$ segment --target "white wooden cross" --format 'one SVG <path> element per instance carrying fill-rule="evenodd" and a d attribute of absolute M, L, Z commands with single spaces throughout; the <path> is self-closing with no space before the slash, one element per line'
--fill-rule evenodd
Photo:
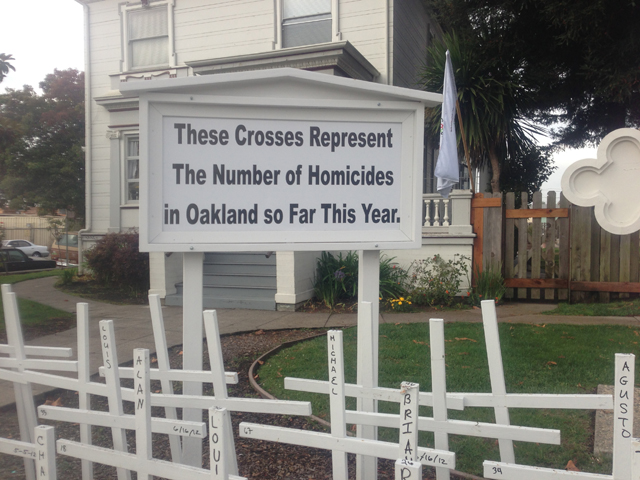
<path fill-rule="evenodd" d="M 447 423 L 446 386 L 445 345 L 444 330 L 444 321 L 441 319 L 430 319 L 429 325 L 430 329 L 431 359 L 432 390 L 433 392 L 433 418 L 435 422 Z M 434 433 L 434 444 L 435 448 L 449 450 L 448 435 L 446 431 L 436 431 Z M 437 467 L 436 472 L 437 480 L 448 480 L 450 477 L 448 469 Z"/>
<path fill-rule="evenodd" d="M 452 395 L 446 394 L 446 373 L 444 367 L 444 340 L 443 320 L 431 319 L 430 324 L 437 324 L 431 330 L 432 380 L 433 393 L 419 392 L 419 405 L 434 406 L 434 417 L 418 417 L 418 430 L 435 432 L 439 445 L 446 444 L 447 434 L 465 435 L 489 438 L 506 438 L 511 440 L 553 444 L 560 444 L 560 432 L 556 430 L 526 427 L 447 419 L 446 409 L 451 407 L 450 403 L 459 402 L 464 393 Z M 398 415 L 355 411 L 347 410 L 346 415 L 347 424 L 374 425 L 380 427 L 398 428 Z M 365 389 L 356 385 L 345 385 L 345 395 L 357 397 L 361 395 L 402 404 L 403 396 L 398 390 L 392 393 L 390 389 L 377 388 L 373 389 Z M 294 385 L 296 390 L 309 391 L 320 393 L 329 393 L 329 382 L 301 379 L 285 378 L 285 387 L 290 388 Z M 433 368 L 434 363 L 440 367 Z M 445 474 L 441 469 L 441 476 Z"/>
<path fill-rule="evenodd" d="M 90 406 L 90 395 L 99 395 L 107 397 L 110 393 L 107 385 L 90 381 L 89 334 L 89 322 L 88 303 L 77 303 L 78 361 L 47 360 L 44 365 L 42 360 L 27 360 L 21 363 L 29 368 L 39 368 L 45 370 L 78 371 L 78 378 L 74 378 L 25 369 L 20 372 L 14 372 L 0 368 L 0 379 L 14 382 L 24 385 L 35 383 L 55 388 L 77 391 L 79 395 L 79 410 L 74 409 L 73 411 L 88 411 Z M 71 356 L 71 349 L 53 349 L 46 347 L 24 347 L 24 352 L 32 354 L 53 354 L 57 356 Z M 81 419 L 74 417 L 73 422 L 80 424 L 80 434 L 81 442 L 91 445 L 91 427 L 89 423 L 83 423 Z M 93 478 L 93 471 L 91 462 L 83 460 L 82 465 L 82 478 L 86 480 Z M 10 302 L 5 302 L 5 305 L 15 302 L 15 297 L 12 293 L 9 297 Z M 20 424 L 24 425 L 24 421 L 20 418 Z"/>
<path fill-rule="evenodd" d="M 153 294 L 148 296 L 151 315 L 158 368 L 151 368 L 151 379 L 161 381 L 161 391 L 166 394 L 174 394 L 173 381 L 203 383 L 212 383 L 211 371 L 172 369 L 170 364 L 163 317 L 159 295 Z M 179 435 L 169 435 L 170 445 L 173 462 L 182 463 L 182 448 Z M 133 367 L 118 367 L 119 378 L 133 378 Z M 237 373 L 224 372 L 226 384 L 238 384 L 238 379 Z M 175 407 L 165 407 L 165 417 L 171 419 L 177 419 L 177 411 Z M 104 367 L 99 367 L 100 376 L 104 376 Z"/>
<path fill-rule="evenodd" d="M 569 478 L 597 480 L 637 480 L 640 476 L 640 470 L 632 474 L 635 464 L 640 464 L 639 454 L 634 451 L 634 441 L 632 437 L 635 369 L 635 355 L 616 354 L 615 363 L 614 403 L 613 462 L 613 471 L 611 475 L 587 473 L 520 465 L 514 463 L 487 461 L 483 462 L 485 478 L 495 479 L 550 480 Z"/>
<path fill-rule="evenodd" d="M 11 285 L 5 284 L 1 286 L 8 345 L 0 345 L 0 353 L 9 356 L 0 358 L 0 369 L 12 369 L 17 375 L 12 374 L 10 370 L 1 370 L 0 379 L 14 382 L 14 389 L 16 401 L 16 406 L 19 422 L 21 439 L 28 442 L 32 441 L 31 434 L 37 423 L 33 398 L 33 393 L 29 382 L 24 380 L 23 372 L 28 369 L 36 369 L 73 372 L 78 371 L 78 362 L 66 360 L 52 360 L 52 358 L 68 358 L 72 356 L 72 350 L 68 348 L 25 346 L 23 337 L 16 296 L 11 290 Z M 33 462 L 25 458 L 25 468 L 27 479 L 35 479 L 36 475 Z M 33 359 L 29 356 L 40 356 L 51 357 L 46 359 Z"/>
<path fill-rule="evenodd" d="M 346 422 L 353 423 L 377 425 L 368 419 L 384 415 L 378 413 L 370 412 L 353 412 L 344 410 L 344 400 L 340 400 L 344 395 L 344 377 L 337 359 L 343 358 L 342 345 L 342 331 L 328 331 L 328 336 L 330 399 L 332 433 L 330 434 L 249 423 L 240 423 L 240 436 L 244 437 L 331 450 L 334 460 L 333 464 L 339 469 L 333 473 L 335 479 L 346 479 L 346 472 L 343 466 L 343 454 L 350 453 L 361 455 L 397 460 L 400 447 L 398 444 L 367 439 L 342 436 L 343 426 Z M 447 451 L 420 447 L 416 447 L 413 454 L 415 459 L 424 465 L 455 468 L 455 454 Z M 402 421 L 400 415 L 394 415 L 395 421 L 394 427 L 398 429 Z M 349 414 L 353 415 L 358 413 L 357 421 L 349 421 Z M 403 399 L 400 403 L 404 402 L 406 392 L 399 392 L 399 396 Z M 334 430 L 333 423 L 338 424 Z M 333 411 L 336 407 L 340 411 Z M 335 357 L 336 361 L 332 362 Z"/>
<path fill-rule="evenodd" d="M 150 370 L 149 361 L 149 351 L 145 349 L 134 349 L 134 386 L 132 399 L 135 407 L 136 454 L 93 446 L 62 439 L 57 441 L 57 450 L 59 454 L 70 456 L 121 468 L 127 471 L 136 471 L 139 479 L 150 480 L 153 475 L 171 480 L 212 480 L 247 480 L 235 475 L 221 475 L 225 468 L 215 468 L 222 460 L 223 456 L 226 460 L 229 456 L 220 452 L 229 447 L 218 440 L 210 450 L 212 456 L 211 464 L 214 468 L 210 470 L 160 460 L 152 458 L 151 443 L 151 435 L 153 428 L 153 422 L 151 418 Z M 211 409 L 209 415 L 211 423 L 210 431 L 222 434 L 218 437 L 223 439 L 228 436 L 220 431 L 226 429 L 226 422 L 220 421 L 215 409 Z M 176 422 L 168 418 L 167 422 Z"/>
<path fill-rule="evenodd" d="M 117 349 L 115 343 L 115 334 L 112 320 L 101 320 L 99 323 L 99 331 L 107 389 L 107 396 L 109 412 L 111 415 L 119 417 L 123 415 L 123 409 L 121 389 L 121 384 L 118 369 L 118 364 Z M 123 452 L 127 452 L 127 445 L 125 428 L 111 427 L 114 449 Z M 118 467 L 117 472 L 118 480 L 131 480 L 130 472 L 126 468 Z"/>
<path fill-rule="evenodd" d="M 237 375 L 225 373 L 224 369 L 216 311 L 205 311 L 203 315 L 209 351 L 211 370 L 207 372 L 169 370 L 165 372 L 156 370 L 157 378 L 171 380 L 190 380 L 213 383 L 215 396 L 159 394 L 151 393 L 151 402 L 153 406 L 176 408 L 185 408 L 207 410 L 212 407 L 226 408 L 229 412 L 235 412 L 295 415 L 311 416 L 311 403 L 305 402 L 228 397 L 226 387 L 227 383 L 237 382 Z M 114 367 L 114 359 L 118 359 L 113 327 L 106 323 L 107 329 L 103 331 L 103 323 L 108 321 L 101 321 L 101 334 L 105 336 L 103 343 L 103 352 L 108 348 L 103 355 L 105 361 L 104 370 L 108 384 L 119 385 L 119 381 L 109 380 L 109 376 L 118 377 L 120 371 L 126 372 L 130 379 L 134 370 Z M 230 474 L 236 475 L 238 471 L 230 419 L 227 414 L 228 427 L 223 431 L 230 437 L 226 439 L 227 468 Z M 120 395 L 120 401 L 134 401 L 134 390 L 123 388 L 116 394 L 110 388 L 109 393 L 114 399 L 113 405 L 117 408 L 118 400 L 115 395 Z"/>
<path fill-rule="evenodd" d="M 465 407 L 490 407 L 494 408 L 496 419 L 496 424 L 506 426 L 510 425 L 508 408 L 563 409 L 613 409 L 613 400 L 611 395 L 574 394 L 507 394 L 506 390 L 495 302 L 491 300 L 486 300 L 481 302 L 483 322 L 491 383 L 493 393 L 455 393 L 464 397 Z M 515 463 L 515 457 L 513 447 L 513 439 L 506 437 L 499 439 L 500 455 L 501 461 L 507 463 Z"/>
<path fill-rule="evenodd" d="M 34 428 L 33 437 L 35 439 L 33 443 L 3 438 L 0 438 L 0 453 L 18 456 L 22 457 L 31 461 L 35 461 L 35 470 L 38 480 L 57 480 L 55 457 L 55 441 L 54 428 L 50 426 L 38 426 Z"/>
<path fill-rule="evenodd" d="M 2 296 L 8 344 L 13 348 L 13 357 L 17 363 L 16 368 L 17 372 L 22 372 L 25 368 L 21 365 L 26 359 L 26 354 L 24 348 L 24 344 L 15 294 L 11 292 L 11 285 L 4 284 L 2 287 Z M 14 383 L 14 389 L 16 401 L 16 406 L 20 429 L 20 437 L 23 442 L 33 443 L 32 433 L 37 425 L 35 414 L 35 406 L 33 400 L 33 393 L 31 387 L 28 383 Z M 35 476 L 34 463 L 28 459 L 25 458 L 24 462 L 26 474 L 28 480 L 35 480 Z"/>
<path fill-rule="evenodd" d="M 347 437 L 346 424 L 344 413 L 346 409 L 344 385 L 344 360 L 342 355 L 343 347 L 343 336 L 342 331 L 329 331 L 327 334 L 328 350 L 329 382 L 331 386 L 329 397 L 330 402 L 331 420 L 331 434 L 333 437 L 343 439 Z M 347 453 L 333 450 L 332 453 L 332 469 L 334 480 L 348 480 L 348 468 Z"/>
<path fill-rule="evenodd" d="M 418 427 L 417 423 L 419 404 L 419 384 L 408 382 L 402 382 L 400 391 L 404 397 L 400 405 L 399 458 L 395 464 L 395 480 L 422 480 L 422 465 L 417 461 L 418 433 Z"/>

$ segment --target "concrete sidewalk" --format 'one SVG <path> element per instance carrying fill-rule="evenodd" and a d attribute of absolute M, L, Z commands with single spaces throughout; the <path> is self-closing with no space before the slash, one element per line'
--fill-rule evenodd
<path fill-rule="evenodd" d="M 119 363 L 131 361 L 133 348 L 147 348 L 154 352 L 155 347 L 149 310 L 149 306 L 122 306 L 87 300 L 62 293 L 53 287 L 58 277 L 47 277 L 19 283 L 11 286 L 18 297 L 33 300 L 72 313 L 76 312 L 76 303 L 84 302 L 89 304 L 90 324 L 90 358 L 92 374 L 97 372 L 102 360 L 98 331 L 98 321 L 109 318 L 114 321 Z M 357 325 L 357 314 L 340 314 L 264 311 L 236 309 L 218 309 L 218 319 L 221 334 L 225 334 L 259 330 L 272 330 L 298 328 L 335 328 Z M 556 305 L 515 303 L 497 307 L 499 322 L 542 324 L 540 323 L 579 324 L 585 325 L 600 324 L 640 325 L 640 317 L 574 317 L 541 315 L 542 312 L 554 309 Z M 384 313 L 380 315 L 380 323 L 405 323 L 428 322 L 429 318 L 442 318 L 448 322 L 482 322 L 480 309 L 440 312 L 436 315 L 429 313 L 394 314 Z M 168 346 L 182 344 L 182 307 L 165 307 L 163 313 Z M 67 347 L 77 351 L 77 328 L 25 342 L 29 345 Z M 12 383 L 0 381 L 0 408 L 15 402 Z M 33 385 L 34 394 L 43 393 L 50 388 Z"/>

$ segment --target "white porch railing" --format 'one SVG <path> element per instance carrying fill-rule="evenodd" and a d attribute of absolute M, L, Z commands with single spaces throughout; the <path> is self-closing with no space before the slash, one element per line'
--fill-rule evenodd
<path fill-rule="evenodd" d="M 429 194 L 423 194 L 423 236 L 429 236 L 433 235 L 442 236 L 456 236 L 472 234 L 472 227 L 470 223 L 471 204 L 472 194 L 470 190 L 453 190 L 447 199 L 443 198 L 439 193 Z"/>

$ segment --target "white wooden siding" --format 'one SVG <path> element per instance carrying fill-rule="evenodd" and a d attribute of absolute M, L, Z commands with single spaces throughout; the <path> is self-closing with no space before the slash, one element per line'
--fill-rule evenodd
<path fill-rule="evenodd" d="M 176 0 L 174 10 L 175 49 L 178 66 L 184 66 L 186 62 L 271 51 L 276 38 L 275 0 Z M 397 29 L 392 35 L 391 53 L 395 50 L 396 60 L 390 63 L 394 73 L 394 85 L 413 86 L 417 64 L 424 58 L 423 47 L 426 43 L 426 14 L 417 0 L 340 0 L 340 29 L 343 40 L 349 40 L 381 74 L 376 82 L 387 83 L 386 32 L 385 7 L 397 3 L 395 18 Z M 111 113 L 92 101 L 92 232 L 103 233 L 118 223 L 121 229 L 138 226 L 136 208 L 121 209 L 119 220 L 110 219 L 110 197 L 121 194 L 121 185 L 112 185 L 112 161 L 111 142 L 106 135 L 111 125 L 131 125 L 134 112 Z M 90 4 L 91 80 L 91 97 L 95 98 L 117 93 L 111 90 L 117 86 L 117 81 L 112 85 L 110 77 L 120 73 L 122 57 L 120 4 L 119 0 L 107 0 Z M 419 33 L 410 33 L 415 29 L 419 29 Z"/>
<path fill-rule="evenodd" d="M 340 0 L 340 30 L 342 34 L 342 39 L 350 42 L 381 74 L 376 81 L 380 83 L 387 83 L 386 73 L 387 69 L 386 63 L 385 38 L 385 16 L 386 0 Z"/>
<path fill-rule="evenodd" d="M 176 2 L 175 13 L 175 27 L 176 49 L 179 64 L 190 61 L 270 51 L 275 41 L 275 16 L 273 0 L 222 0 L 214 2 L 203 0 L 188 2 Z"/>
<path fill-rule="evenodd" d="M 426 57 L 427 40 L 429 20 L 420 0 L 395 0 L 392 18 L 393 26 L 392 46 L 393 84 L 400 87 L 416 88 L 420 69 L 424 64 Z"/>

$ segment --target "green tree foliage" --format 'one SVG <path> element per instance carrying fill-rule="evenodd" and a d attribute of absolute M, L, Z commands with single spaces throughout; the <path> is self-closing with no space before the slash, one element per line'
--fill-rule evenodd
<path fill-rule="evenodd" d="M 455 31 L 461 37 L 472 42 L 479 37 L 483 38 L 482 47 L 474 51 L 481 59 L 500 62 L 517 74 L 531 100 L 523 108 L 522 113 L 526 118 L 548 125 L 556 125 L 552 135 L 558 147 L 578 147 L 598 144 L 605 135 L 619 127 L 640 127 L 640 3 L 634 0 L 426 0 L 445 32 Z"/>
<path fill-rule="evenodd" d="M 15 72 L 15 68 L 10 62 L 16 59 L 10 54 L 0 53 L 0 83 L 2 83 L 3 79 L 7 76 L 10 70 Z"/>
<path fill-rule="evenodd" d="M 492 29 L 481 28 L 459 37 L 455 32 L 447 33 L 429 49 L 427 66 L 423 72 L 424 89 L 431 91 L 442 91 L 446 50 L 450 51 L 460 106 L 462 122 L 472 162 L 477 167 L 489 162 L 492 172 L 491 188 L 493 192 L 514 188 L 537 189 L 547 178 L 552 171 L 549 154 L 537 147 L 533 135 L 541 131 L 525 114 L 531 107 L 533 100 L 532 89 L 523 75 L 521 65 L 514 59 L 499 54 L 488 56 L 481 53 L 490 49 L 502 50 L 501 46 L 493 43 Z M 441 108 L 437 107 L 427 112 L 427 121 L 434 136 L 439 133 Z M 500 180 L 505 169 L 508 174 L 507 178 Z"/>
<path fill-rule="evenodd" d="M 44 94 L 38 95 L 30 85 L 20 90 L 7 89 L 5 94 L 0 95 L 0 174 L 2 179 L 0 187 L 4 196 L 14 207 L 37 206 L 42 213 L 52 212 L 58 209 L 66 209 L 75 213 L 77 217 L 84 217 L 84 123 L 84 74 L 72 69 L 50 73 L 40 85 Z"/>

